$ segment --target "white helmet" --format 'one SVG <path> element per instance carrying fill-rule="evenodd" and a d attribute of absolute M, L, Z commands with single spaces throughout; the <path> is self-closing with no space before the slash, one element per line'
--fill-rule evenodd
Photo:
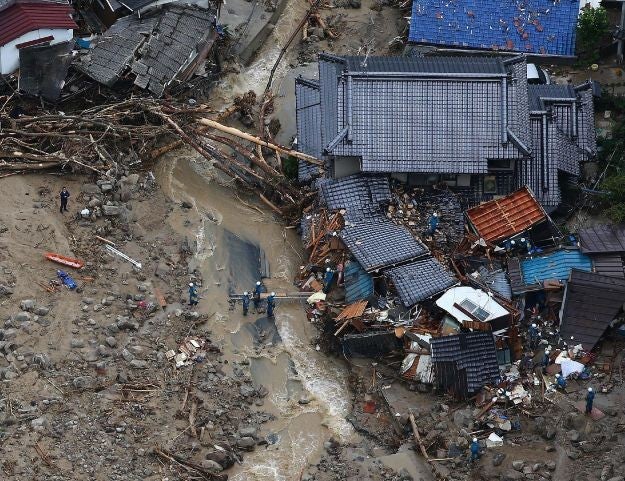
<path fill-rule="evenodd" d="M 535 328 L 536 327 L 538 326 L 534 323 L 533 322 L 531 326 Z"/>
<path fill-rule="evenodd" d="M 189 282 L 189 286 L 192 287 L 195 285 L 191 282 L 190 284 Z"/>
<path fill-rule="evenodd" d="M 593 390 L 592 386 L 591 388 L 590 386 L 588 389 L 589 392 L 592 392 Z"/>
<path fill-rule="evenodd" d="M 513 240 L 511 240 L 511 245 L 515 245 L 517 243 Z"/>
<path fill-rule="evenodd" d="M 477 438 L 473 438 L 473 442 L 477 442 Z"/>
<path fill-rule="evenodd" d="M 561 376 L 558 372 L 556 375 L 556 378 L 562 377 Z"/>
<path fill-rule="evenodd" d="M 260 286 L 261 284 L 260 280 L 259 282 L 258 280 L 256 283 L 257 286 Z"/>
<path fill-rule="evenodd" d="M 276 293 L 272 291 L 271 294 L 272 297 L 275 297 Z"/>
<path fill-rule="evenodd" d="M 326 270 L 326 272 L 330 272 L 331 271 L 330 267 L 327 267 Z"/>
<path fill-rule="evenodd" d="M 249 295 L 248 294 L 248 291 L 246 291 L 242 294 L 245 296 Z"/>

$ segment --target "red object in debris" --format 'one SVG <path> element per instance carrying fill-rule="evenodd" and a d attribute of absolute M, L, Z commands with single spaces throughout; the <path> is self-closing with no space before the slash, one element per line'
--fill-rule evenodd
<path fill-rule="evenodd" d="M 376 411 L 376 405 L 375 401 L 371 400 L 369 400 L 365 402 L 364 406 L 363 411 L 368 414 L 374 414 Z"/>
<path fill-rule="evenodd" d="M 65 256 L 55 253 L 45 253 L 44 257 L 49 260 L 66 266 L 78 269 L 82 268 L 84 266 L 84 262 L 78 259 L 73 258 Z"/>
<path fill-rule="evenodd" d="M 514 42 L 511 40 L 507 40 L 506 43 L 506 48 L 510 50 L 514 49 Z"/>
<path fill-rule="evenodd" d="M 435 16 L 436 16 L 437 19 L 442 20 L 443 18 L 443 14 L 440 12 L 436 12 Z"/>

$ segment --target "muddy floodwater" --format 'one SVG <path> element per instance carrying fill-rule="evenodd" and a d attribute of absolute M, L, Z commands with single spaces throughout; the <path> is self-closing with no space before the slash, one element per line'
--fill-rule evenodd
<path fill-rule="evenodd" d="M 278 301 L 274 321 L 261 314 L 256 315 L 251 308 L 248 317 L 243 317 L 240 304 L 231 310 L 228 301 L 229 293 L 251 290 L 259 275 L 258 253 L 261 248 L 270 262 L 270 278 L 263 280 L 269 290 L 293 291 L 292 279 L 301 262 L 301 243 L 293 230 L 287 230 L 269 213 L 252 204 L 250 200 L 242 200 L 233 188 L 215 177 L 214 170 L 191 152 L 179 151 L 162 160 L 156 175 L 166 193 L 175 202 L 186 201 L 192 205 L 198 221 L 196 225 L 174 225 L 177 230 L 193 233 L 197 251 L 191 265 L 202 272 L 204 284 L 200 293 L 202 310 L 215 315 L 208 323 L 214 338 L 220 342 L 227 360 L 248 360 L 253 381 L 258 386 L 263 385 L 269 392 L 259 410 L 274 414 L 275 420 L 264 425 L 268 446 L 245 456 L 242 465 L 234 467 L 230 474 L 232 480 L 289 480 L 320 455 L 325 440 L 332 436 L 343 441 L 355 440 L 356 435 L 345 419 L 350 407 L 346 370 L 339 360 L 329 358 L 317 352 L 313 340 L 317 331 L 309 322 L 299 301 Z"/>

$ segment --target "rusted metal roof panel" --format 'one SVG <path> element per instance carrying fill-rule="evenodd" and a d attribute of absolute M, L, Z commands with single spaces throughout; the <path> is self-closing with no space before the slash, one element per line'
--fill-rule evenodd
<path fill-rule="evenodd" d="M 338 321 L 347 319 L 351 319 L 359 317 L 363 314 L 368 302 L 367 300 L 363 300 L 356 302 L 345 307 L 334 320 Z"/>
<path fill-rule="evenodd" d="M 547 215 L 528 187 L 524 187 L 503 198 L 490 201 L 468 210 L 467 217 L 479 235 L 488 242 L 497 242 L 512 237 L 525 231 L 546 219 Z"/>

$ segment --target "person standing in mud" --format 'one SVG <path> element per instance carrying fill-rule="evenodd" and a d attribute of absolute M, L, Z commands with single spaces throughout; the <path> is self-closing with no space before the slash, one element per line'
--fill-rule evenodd
<path fill-rule="evenodd" d="M 273 318 L 274 316 L 275 300 L 275 292 L 271 292 L 267 299 L 267 317 L 269 318 Z"/>
<path fill-rule="evenodd" d="M 256 311 L 259 309 L 260 305 L 260 297 L 262 290 L 262 286 L 260 281 L 257 281 L 254 289 L 253 296 L 253 301 L 254 307 Z"/>
<path fill-rule="evenodd" d="M 247 291 L 245 291 L 242 298 L 243 314 L 245 316 L 247 316 L 248 313 L 250 300 L 249 295 Z"/>
<path fill-rule="evenodd" d="M 193 284 L 195 283 L 190 283 L 189 286 L 189 305 L 191 306 L 195 306 L 199 303 L 198 296 L 197 287 Z"/>
<path fill-rule="evenodd" d="M 63 187 L 60 193 L 60 213 L 63 213 L 64 211 L 68 211 L 67 206 L 68 200 L 70 196 L 70 194 L 66 187 Z"/>

